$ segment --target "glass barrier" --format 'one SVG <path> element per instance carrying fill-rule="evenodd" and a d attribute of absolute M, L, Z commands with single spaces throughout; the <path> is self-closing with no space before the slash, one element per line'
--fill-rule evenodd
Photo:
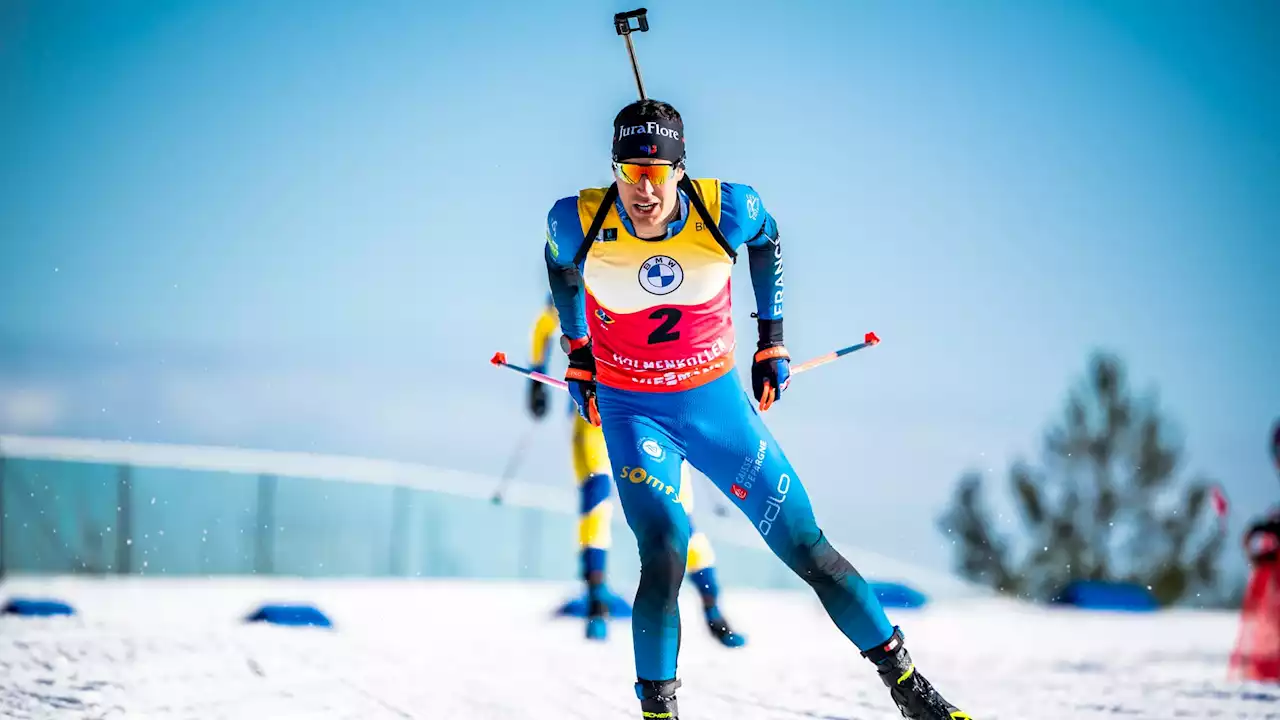
<path fill-rule="evenodd" d="M 306 577 L 450 577 L 571 581 L 578 577 L 577 519 L 573 512 L 509 504 L 400 485 L 257 473 L 12 456 L 0 458 L 0 566 L 7 573 L 73 574 L 214 575 L 273 574 Z M 722 585 L 794 589 L 803 585 L 763 546 L 720 541 L 711 533 Z M 620 511 L 614 511 L 613 547 L 608 559 L 612 585 L 633 588 L 639 572 L 635 540 Z"/>

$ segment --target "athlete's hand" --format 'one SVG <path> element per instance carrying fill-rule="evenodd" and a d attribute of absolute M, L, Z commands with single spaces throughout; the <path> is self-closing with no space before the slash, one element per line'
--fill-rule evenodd
<path fill-rule="evenodd" d="M 755 355 L 751 370 L 753 391 L 761 411 L 766 411 L 780 398 L 783 391 L 789 385 L 790 375 L 789 363 L 790 359 L 785 347 L 779 345 L 758 350 Z"/>
<path fill-rule="evenodd" d="M 568 366 L 565 377 L 569 391 L 578 408 L 579 413 L 591 424 L 598 427 L 601 425 L 596 396 L 596 364 L 590 339 L 569 340 L 564 338 L 565 348 L 568 354 Z"/>
<path fill-rule="evenodd" d="M 548 400 L 547 395 L 547 388 L 544 383 L 534 380 L 529 380 L 530 384 L 528 392 L 528 406 L 531 413 L 535 419 L 540 419 L 544 417 L 546 413 Z M 539 372 L 545 372 L 545 368 L 533 368 Z"/>
<path fill-rule="evenodd" d="M 758 343 L 751 370 L 753 392 L 761 411 L 767 411 L 779 398 L 790 382 L 790 359 L 783 340 L 783 319 L 757 319 L 758 329 Z"/>

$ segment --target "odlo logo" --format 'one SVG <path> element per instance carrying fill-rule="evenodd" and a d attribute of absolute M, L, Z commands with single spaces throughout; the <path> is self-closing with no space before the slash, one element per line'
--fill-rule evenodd
<path fill-rule="evenodd" d="M 791 477 L 784 472 L 779 478 L 776 488 L 776 494 L 769 496 L 766 501 L 763 517 L 758 524 L 758 528 L 762 536 L 767 536 L 771 530 L 773 522 L 777 519 L 781 511 L 781 505 L 785 502 L 789 489 Z"/>

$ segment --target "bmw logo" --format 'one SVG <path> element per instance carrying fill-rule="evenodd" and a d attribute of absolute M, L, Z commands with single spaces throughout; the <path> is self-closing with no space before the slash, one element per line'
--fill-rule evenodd
<path fill-rule="evenodd" d="M 660 255 L 649 258 L 641 266 L 638 278 L 641 285 L 647 292 L 657 295 L 666 295 L 676 290 L 681 284 L 683 280 L 683 270 L 677 261 L 667 256 Z"/>

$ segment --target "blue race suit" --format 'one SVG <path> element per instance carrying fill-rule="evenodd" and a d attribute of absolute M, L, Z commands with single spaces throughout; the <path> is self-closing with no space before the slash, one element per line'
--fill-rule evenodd
<path fill-rule="evenodd" d="M 759 320 L 782 320 L 782 255 L 776 224 L 752 187 L 703 178 L 680 186 L 679 215 L 662 239 L 638 239 L 622 205 L 599 187 L 557 201 L 549 212 L 545 257 L 551 291 L 564 334 L 572 340 L 590 337 L 597 366 L 597 402 L 614 480 L 624 515 L 637 540 L 642 567 L 632 620 L 636 672 L 639 680 L 675 679 L 681 632 L 677 596 L 684 576 L 690 536 L 689 520 L 679 500 L 682 460 L 703 472 L 747 517 L 776 556 L 812 587 L 835 624 L 863 652 L 889 640 L 894 630 L 870 587 L 821 532 L 802 481 L 774 438 L 734 372 L 730 274 L 739 249 L 746 247 Z M 688 190 L 695 189 L 704 207 L 695 211 Z M 583 239 L 594 223 L 599 229 L 588 244 Z M 723 237 L 716 239 L 707 224 L 713 221 Z"/>

